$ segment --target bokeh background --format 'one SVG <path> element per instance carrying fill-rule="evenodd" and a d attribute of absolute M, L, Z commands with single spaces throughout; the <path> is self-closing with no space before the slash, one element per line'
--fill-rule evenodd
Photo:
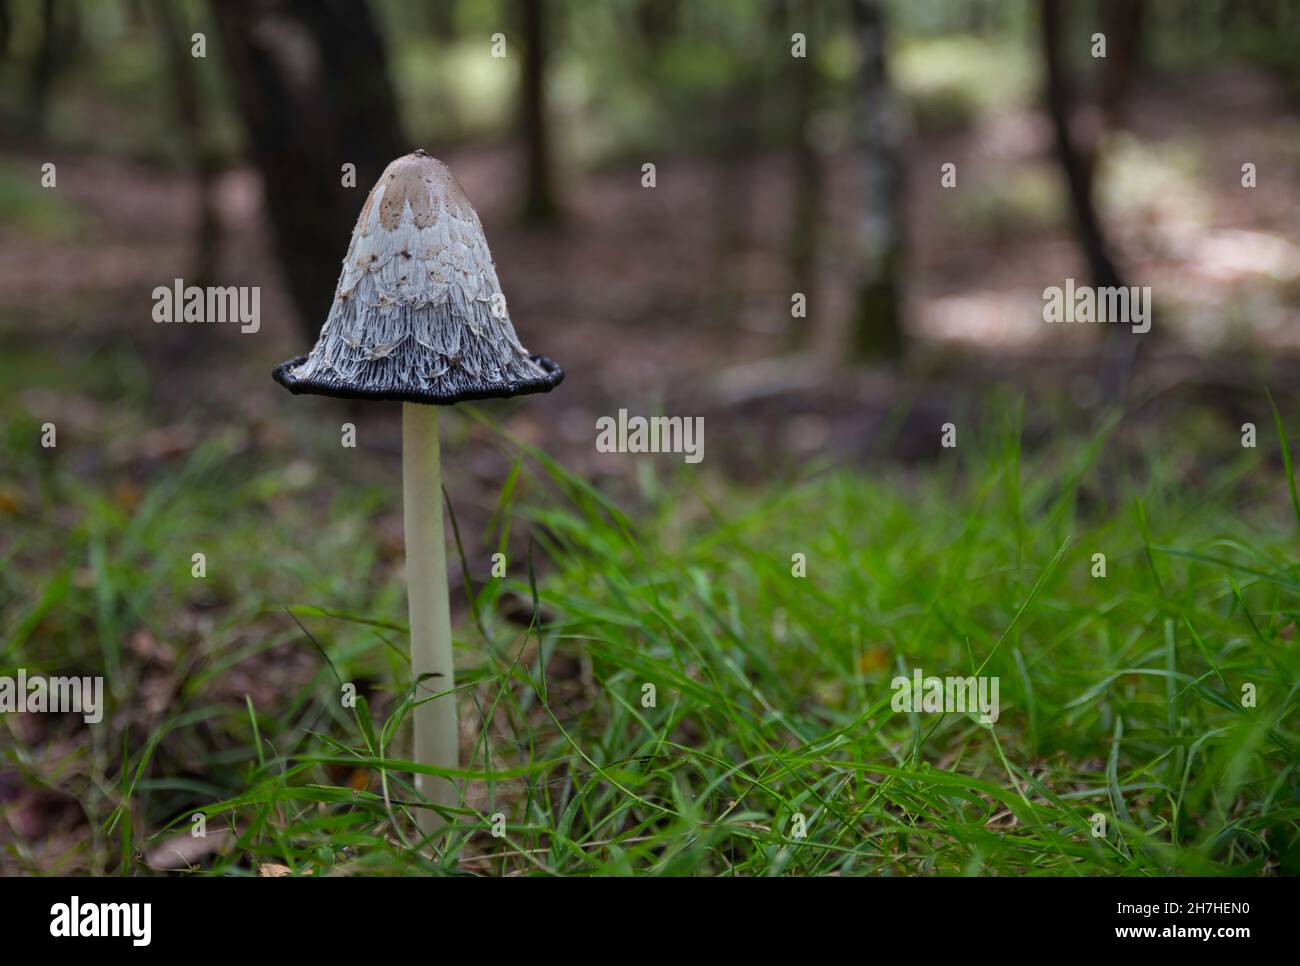
<path fill-rule="evenodd" d="M 1064 3 L 1049 20 L 1035 3 L 566 2 L 96 3 L 4 3 L 2 310 L 9 391 L 130 391 L 161 411 L 256 420 L 282 405 L 258 367 L 306 349 L 319 329 L 358 205 L 387 160 L 418 145 L 448 160 L 481 213 L 524 342 L 561 359 L 572 376 L 563 398 L 537 409 L 538 434 L 567 439 L 590 461 L 593 415 L 629 398 L 681 402 L 696 413 L 738 407 L 811 447 L 868 445 L 865 420 L 907 380 L 931 399 L 987 379 L 1069 386 L 1083 408 L 1132 393 L 1134 344 L 1103 352 L 1105 326 L 1044 326 L 1041 290 L 1066 278 L 1152 286 L 1159 310 L 1155 334 L 1143 342 L 1145 388 L 1175 378 L 1216 390 L 1296 350 L 1298 132 L 1295 3 Z M 264 325 L 257 337 L 146 325 L 152 289 L 179 276 L 189 284 L 261 285 Z M 1093 32 L 1110 32 L 1106 58 L 1091 57 Z M 57 164 L 58 188 L 41 188 L 40 164 Z M 807 318 L 791 317 L 793 292 L 807 296 Z M 807 59 L 790 56 L 794 32 L 807 37 Z M 1258 188 L 1242 188 L 1242 164 L 1255 164 Z M 341 186 L 343 163 L 358 166 L 356 188 Z M 194 32 L 205 34 L 206 57 L 190 57 Z M 656 165 L 656 188 L 641 187 L 644 163 Z M 956 188 L 941 187 L 943 164 L 955 164 Z M 506 35 L 505 57 L 491 56 L 495 33 Z"/>
<path fill-rule="evenodd" d="M 817 464 L 924 475 L 939 458 L 938 425 L 973 427 L 1003 418 L 991 399 L 1020 398 L 1027 448 L 1125 413 L 1118 453 L 1139 456 L 1164 432 L 1232 442 L 1247 419 L 1272 432 L 1263 386 L 1294 417 L 1300 340 L 1300 4 L 1291 0 L 965 0 L 703 0 L 218 0 L 0 0 L 0 620 L 6 665 L 107 669 L 120 712 L 94 740 L 56 722 L 7 719 L 14 749 L 0 773 L 10 869 L 103 871 L 119 860 L 123 735 L 136 757 L 159 734 L 156 783 L 136 820 L 150 835 L 194 800 L 229 789 L 229 770 L 248 759 L 243 701 L 297 715 L 321 666 L 285 606 L 402 615 L 398 408 L 290 396 L 269 379 L 272 366 L 309 348 L 325 316 L 355 213 L 386 162 L 418 146 L 448 162 L 480 213 L 522 343 L 561 362 L 568 378 L 553 395 L 476 407 L 480 417 L 445 420 L 448 485 L 471 567 L 486 570 L 493 549 L 527 554 L 527 528 L 502 522 L 502 480 L 516 481 L 500 428 L 631 507 L 655 505 L 675 464 L 595 452 L 595 419 L 619 410 L 705 417 L 705 460 L 698 483 L 725 505 L 735 486 L 776 486 Z M 1119 327 L 1044 325 L 1042 290 L 1065 280 L 1152 286 L 1155 326 L 1140 340 Z M 152 322 L 152 290 L 173 282 L 261 287 L 261 330 Z M 211 579 L 196 587 L 187 570 L 191 552 L 208 547 Z M 651 523 L 671 533 L 690 524 L 659 508 Z M 44 422 L 58 425 L 57 451 L 36 446 Z M 338 447 L 340 423 L 357 424 L 358 449 Z M 1106 58 L 1091 56 L 1095 32 L 1107 34 Z M 1195 490 L 1199 470 L 1164 481 Z M 570 674 L 579 689 L 589 669 L 575 656 Z M 792 317 L 792 294 L 806 296 L 807 317 Z M 792 34 L 805 36 L 807 57 L 791 56 Z M 56 165 L 57 187 L 42 187 L 44 164 Z M 356 164 L 356 187 L 342 185 L 342 165 Z M 1255 165 L 1256 188 L 1243 187 L 1242 164 Z"/>

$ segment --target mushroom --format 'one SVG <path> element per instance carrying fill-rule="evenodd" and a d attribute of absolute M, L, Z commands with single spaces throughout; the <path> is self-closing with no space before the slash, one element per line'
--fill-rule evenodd
<path fill-rule="evenodd" d="M 441 494 L 438 407 L 468 400 L 547 392 L 563 381 L 563 370 L 546 356 L 530 355 L 519 342 L 508 315 L 482 227 L 461 186 L 444 163 L 418 150 L 389 164 L 369 194 L 355 226 L 328 317 L 311 352 L 277 366 L 272 377 L 291 392 L 402 402 L 404 514 L 412 674 L 422 701 L 414 707 L 414 759 L 419 765 L 458 768 L 458 734 Z M 436 806 L 453 807 L 458 803 L 458 787 L 448 778 L 419 773 L 415 788 Z M 442 826 L 442 815 L 432 807 L 419 810 L 419 826 L 427 836 Z"/>

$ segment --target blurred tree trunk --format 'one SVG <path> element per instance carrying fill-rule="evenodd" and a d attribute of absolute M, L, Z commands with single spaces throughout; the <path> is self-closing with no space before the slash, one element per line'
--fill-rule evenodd
<path fill-rule="evenodd" d="M 524 41 L 524 56 L 521 74 L 520 106 L 525 146 L 525 192 L 523 215 L 525 221 L 534 224 L 553 224 L 559 220 L 560 213 L 554 189 L 549 143 L 546 88 L 547 26 L 546 3 L 542 0 L 520 0 Z"/>
<path fill-rule="evenodd" d="M 713 172 L 714 223 L 717 229 L 713 263 L 715 290 L 720 293 L 718 320 L 723 327 L 730 328 L 738 317 L 744 282 L 738 271 L 739 256 L 747 247 L 755 170 L 760 80 L 755 71 L 744 69 L 717 102 L 717 126 L 719 141 Z"/>
<path fill-rule="evenodd" d="M 901 285 L 903 252 L 903 177 L 901 163 L 902 117 L 888 78 L 886 62 L 886 29 L 882 0 L 853 0 L 854 21 L 861 58 L 855 106 L 855 154 L 858 168 L 860 195 L 856 212 L 855 247 L 857 291 L 848 337 L 850 356 L 856 360 L 897 359 L 903 355 L 905 343 L 902 321 Z"/>
<path fill-rule="evenodd" d="M 745 276 L 745 255 L 751 244 L 751 219 L 760 148 L 763 105 L 769 101 L 773 82 L 780 83 L 783 76 L 769 74 L 770 61 L 752 57 L 743 64 L 716 100 L 717 155 L 713 160 L 715 245 L 713 255 L 713 289 L 717 296 L 716 321 L 723 329 L 733 329 L 738 323 L 748 282 Z M 766 25 L 774 32 L 779 26 L 779 6 L 768 6 Z"/>
<path fill-rule="evenodd" d="M 1093 173 L 1096 144 L 1092 142 L 1082 145 L 1076 143 L 1071 124 L 1074 113 L 1074 103 L 1061 43 L 1065 14 L 1060 0 L 1040 0 L 1040 23 L 1042 47 L 1046 72 L 1046 104 L 1053 128 L 1056 151 L 1066 182 L 1078 240 L 1088 263 L 1092 284 L 1097 287 L 1119 287 L 1125 284 L 1112 256 L 1110 245 L 1095 209 L 1093 198 Z M 1142 341 L 1125 327 L 1111 326 L 1103 336 L 1099 362 L 1101 391 L 1107 400 L 1122 401 Z M 1117 100 L 1111 106 L 1117 110 L 1121 101 Z"/>
<path fill-rule="evenodd" d="M 1091 149 L 1077 146 L 1072 132 L 1073 100 L 1061 47 L 1061 36 L 1064 17 L 1060 0 L 1040 0 L 1040 20 L 1042 48 L 1046 72 L 1046 104 L 1053 128 L 1056 152 L 1064 175 L 1079 242 L 1087 259 L 1093 284 L 1097 286 L 1117 286 L 1122 284 L 1093 203 Z"/>
<path fill-rule="evenodd" d="M 430 17 L 431 32 L 436 39 L 444 43 L 449 43 L 457 39 L 457 0 L 439 0 L 430 5 L 428 12 Z"/>
<path fill-rule="evenodd" d="M 213 283 L 219 259 L 220 225 L 215 194 L 216 183 L 219 171 L 213 151 L 208 140 L 205 112 L 190 47 L 190 32 L 180 18 L 184 14 L 169 0 L 156 0 L 155 5 L 169 68 L 178 123 L 185 139 L 187 151 L 198 180 L 199 206 L 191 284 L 203 287 Z"/>
<path fill-rule="evenodd" d="M 0 0 L 0 61 L 6 60 L 8 54 L 10 37 L 12 30 L 12 23 L 9 4 L 8 0 Z"/>
<path fill-rule="evenodd" d="M 1144 35 L 1145 7 L 1143 0 L 1100 0 L 1100 16 L 1101 30 L 1107 38 L 1107 56 L 1103 62 L 1098 100 L 1110 128 L 1122 127 L 1125 122 L 1125 111 L 1134 83 L 1140 70 Z"/>
<path fill-rule="evenodd" d="M 41 11 L 42 33 L 39 47 L 33 61 L 28 98 L 28 112 L 30 125 L 33 130 L 43 134 L 46 129 L 47 113 L 50 93 L 60 60 L 59 53 L 62 47 L 55 0 L 43 0 Z"/>
<path fill-rule="evenodd" d="M 82 41 L 80 11 L 78 5 L 67 1 L 43 0 L 41 7 L 41 36 L 32 65 L 28 93 L 28 111 L 30 127 L 38 133 L 46 133 L 48 129 L 48 112 L 53 86 L 65 66 L 76 59 Z"/>
<path fill-rule="evenodd" d="M 244 118 L 251 157 L 261 173 L 276 249 L 304 331 L 314 339 L 327 314 L 349 237 L 365 195 L 389 161 L 410 150 L 401 130 L 394 93 L 388 77 L 384 44 L 365 0 L 213 0 L 210 6 L 218 28 L 238 109 Z M 356 189 L 342 187 L 342 165 L 356 164 Z"/>
<path fill-rule="evenodd" d="M 814 311 L 817 282 L 817 267 L 824 192 L 824 181 L 820 158 L 812 129 L 812 122 L 821 86 L 818 63 L 811 50 L 806 58 L 791 57 L 791 86 L 794 92 L 791 138 L 794 191 L 789 250 L 790 274 L 794 291 L 804 294 L 809 313 Z M 809 341 L 810 318 L 792 318 L 791 344 L 802 346 Z M 806 32 L 794 13 L 800 9 L 794 2 L 786 2 L 787 33 Z"/>
<path fill-rule="evenodd" d="M 662 50 L 667 44 L 680 30 L 681 10 L 681 0 L 637 0 L 634 10 L 635 21 L 641 38 L 646 47 L 656 53 Z"/>

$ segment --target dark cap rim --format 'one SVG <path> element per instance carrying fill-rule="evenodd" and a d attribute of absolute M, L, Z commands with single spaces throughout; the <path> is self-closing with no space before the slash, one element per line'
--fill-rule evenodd
<path fill-rule="evenodd" d="M 493 398 L 510 398 L 516 396 L 548 392 L 563 382 L 564 372 L 558 364 L 545 355 L 531 355 L 530 359 L 546 373 L 544 378 L 472 386 L 456 393 L 429 392 L 410 390 L 380 390 L 319 378 L 298 380 L 293 378 L 290 371 L 307 360 L 306 354 L 282 363 L 273 370 L 272 375 L 277 382 L 294 394 L 314 394 L 348 399 L 397 401 L 431 405 L 452 405 L 460 402 Z"/>

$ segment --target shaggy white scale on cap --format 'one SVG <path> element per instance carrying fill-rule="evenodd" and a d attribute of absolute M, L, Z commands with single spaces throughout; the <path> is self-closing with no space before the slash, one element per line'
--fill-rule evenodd
<path fill-rule="evenodd" d="M 492 258 L 479 220 L 459 183 L 444 163 L 420 150 L 391 162 L 371 191 L 356 223 L 328 318 L 310 355 L 280 365 L 274 377 L 293 392 L 445 404 L 465 400 L 548 391 L 563 379 L 563 371 L 545 356 L 531 356 L 518 340 L 503 299 Z"/>

